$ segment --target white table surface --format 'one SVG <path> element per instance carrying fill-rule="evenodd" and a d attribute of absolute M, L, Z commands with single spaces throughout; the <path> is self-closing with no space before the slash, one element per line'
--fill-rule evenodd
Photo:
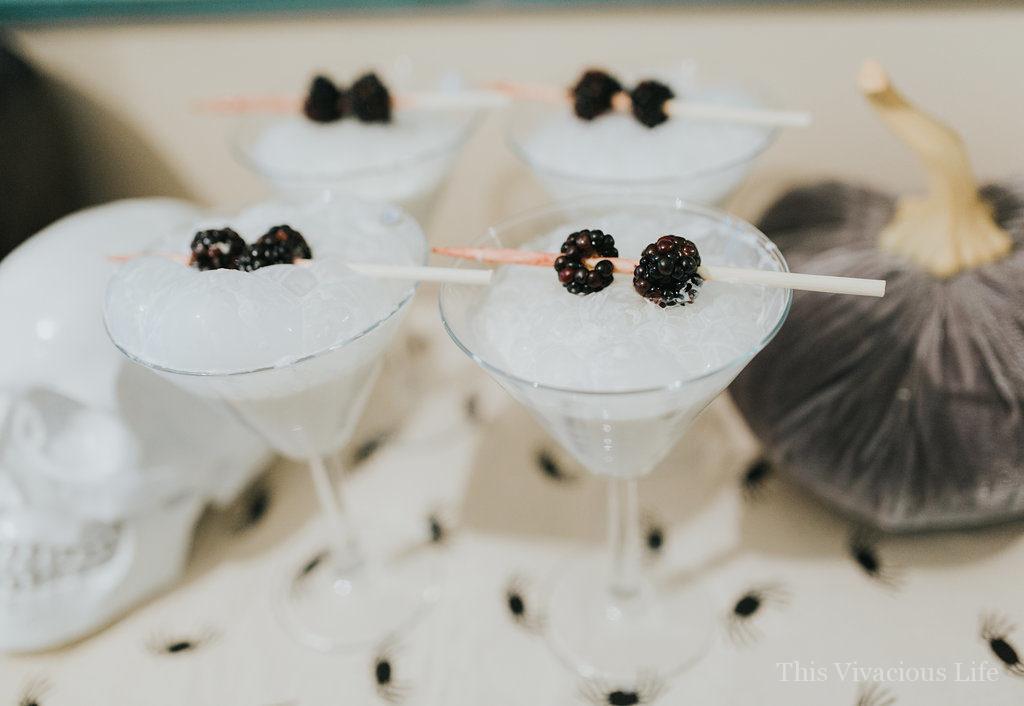
<path fill-rule="evenodd" d="M 783 478 L 770 475 L 754 493 L 744 491 L 742 478 L 758 447 L 724 396 L 704 412 L 676 450 L 642 486 L 642 502 L 650 520 L 666 529 L 664 550 L 648 558 L 650 570 L 695 576 L 712 595 L 719 628 L 708 654 L 696 667 L 673 679 L 657 704 L 899 705 L 1021 704 L 1024 680 L 1003 668 L 980 635 L 981 615 L 992 610 L 1014 621 L 1024 619 L 1020 596 L 1024 549 L 1018 524 L 968 533 L 880 539 L 875 546 L 884 577 L 872 578 L 853 561 L 847 548 L 853 527 Z M 424 401 L 400 432 L 346 476 L 349 503 L 370 547 L 426 543 L 431 513 L 450 527 L 450 541 L 432 548 L 447 571 L 443 599 L 416 628 L 400 636 L 391 657 L 397 683 L 407 704 L 584 705 L 579 682 L 551 655 L 542 638 L 515 624 L 505 609 L 504 589 L 514 575 L 522 578 L 528 610 L 541 611 L 545 579 L 568 552 L 600 547 L 604 506 L 603 484 L 583 474 L 525 413 L 456 350 L 436 323 L 433 291 L 422 291 L 410 324 L 425 345 L 420 362 L 436 372 L 423 389 Z M 65 649 L 37 655 L 0 657 L 0 703 L 76 704 L 308 705 L 385 703 L 373 688 L 374 650 L 325 655 L 302 648 L 283 631 L 271 609 L 271 596 L 323 543 L 310 483 L 301 466 L 281 461 L 266 477 L 270 506 L 258 524 L 239 531 L 240 509 L 209 514 L 202 523 L 184 583 L 91 637 Z M 872 701 L 850 673 L 853 667 L 945 670 L 942 682 L 900 681 L 885 684 Z M 730 608 L 748 589 L 774 587 L 745 630 L 730 629 Z M 385 399 L 378 394 L 353 445 L 391 427 Z M 541 448 L 550 451 L 570 479 L 559 483 L 541 473 L 535 457 Z M 954 681 L 960 671 L 992 667 L 985 681 Z M 167 655 L 161 646 L 186 639 L 195 648 Z M 800 683 L 787 662 L 819 670 Z M 475 394 L 480 420 L 468 421 L 464 404 Z M 456 421 L 438 436 L 429 428 L 443 415 Z M 1024 632 L 1005 636 L 1024 647 Z"/>

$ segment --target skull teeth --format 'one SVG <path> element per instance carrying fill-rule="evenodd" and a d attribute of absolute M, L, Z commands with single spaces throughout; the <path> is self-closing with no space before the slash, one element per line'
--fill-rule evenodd
<path fill-rule="evenodd" d="M 105 564 L 113 558 L 120 538 L 121 528 L 116 524 L 93 523 L 86 528 L 76 544 L 60 545 L 42 542 L 13 542 L 0 540 L 0 593 L 18 593 L 34 590 L 69 576 L 80 576 Z"/>

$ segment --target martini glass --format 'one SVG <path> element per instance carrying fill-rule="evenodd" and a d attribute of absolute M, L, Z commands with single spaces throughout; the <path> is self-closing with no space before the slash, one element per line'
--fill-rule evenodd
<path fill-rule="evenodd" d="M 606 555 L 583 555 L 567 563 L 553 578 L 544 613 L 546 637 L 557 655 L 583 676 L 635 678 L 640 674 L 672 675 L 696 661 L 705 651 L 712 632 L 714 612 L 696 581 L 673 585 L 643 572 L 637 483 L 666 456 L 698 413 L 718 395 L 775 334 L 786 317 L 791 297 L 788 290 L 751 289 L 733 303 L 727 284 L 714 284 L 720 311 L 734 310 L 742 302 L 759 302 L 756 327 L 745 347 L 729 354 L 717 364 L 673 370 L 661 365 L 658 380 L 648 379 L 642 387 L 586 385 L 560 385 L 546 372 L 542 381 L 522 369 L 524 354 L 516 348 L 511 356 L 502 354 L 488 337 L 488 328 L 478 320 L 488 290 L 466 285 L 444 285 L 439 299 L 443 324 L 454 342 L 516 399 L 589 471 L 608 480 L 608 546 Z M 690 205 L 669 197 L 620 195 L 571 199 L 527 213 L 489 229 L 478 246 L 503 248 L 518 247 L 552 232 L 570 233 L 583 227 L 600 227 L 606 218 L 654 220 L 666 231 L 651 233 L 649 242 L 666 232 L 693 238 L 707 263 L 786 270 L 786 263 L 777 248 L 754 227 L 720 212 Z M 704 332 L 700 346 L 718 346 L 714 325 Z M 569 296 L 556 287 L 550 297 Z M 537 318 L 541 314 L 533 309 L 524 318 Z M 626 257 L 640 254 L 624 251 Z"/>
<path fill-rule="evenodd" d="M 116 301 L 116 274 L 106 297 L 105 322 L 112 342 L 131 360 L 199 396 L 220 400 L 282 455 L 307 463 L 330 542 L 315 571 L 301 572 L 301 580 L 291 579 L 281 588 L 275 602 L 287 628 L 305 645 L 323 651 L 370 645 L 415 619 L 439 594 L 432 558 L 421 552 L 403 552 L 393 559 L 380 558 L 363 551 L 332 476 L 341 475 L 337 455 L 350 437 L 380 369 L 386 350 L 393 340 L 415 291 L 414 285 L 397 297 L 388 312 L 362 329 L 314 353 L 280 363 L 234 369 L 176 369 L 150 359 L 139 352 L 139 339 Z M 422 231 L 397 209 L 363 204 L 350 227 L 360 218 L 379 218 L 377 233 L 390 233 L 394 247 L 403 247 L 420 262 L 426 257 Z M 336 227 L 342 227 L 345 215 L 335 210 L 326 215 Z M 259 302 L 241 302 L 238 306 L 259 308 Z"/>
<path fill-rule="evenodd" d="M 481 111 L 436 111 L 396 110 L 392 124 L 363 124 L 351 118 L 328 124 L 315 124 L 301 115 L 242 115 L 230 141 L 236 159 L 267 182 L 279 197 L 299 201 L 315 199 L 328 203 L 348 195 L 396 204 L 423 225 L 429 222 L 457 155 L 479 124 Z M 431 340 L 434 312 L 425 310 L 425 302 L 414 302 L 406 330 L 387 355 L 386 370 L 374 392 L 369 412 L 360 430 L 361 439 L 392 438 L 398 444 L 430 443 L 457 430 L 465 419 L 459 412 L 462 397 L 449 387 L 440 388 L 434 374 L 443 364 L 423 343 Z M 443 411 L 425 409 L 429 393 L 446 398 Z"/>

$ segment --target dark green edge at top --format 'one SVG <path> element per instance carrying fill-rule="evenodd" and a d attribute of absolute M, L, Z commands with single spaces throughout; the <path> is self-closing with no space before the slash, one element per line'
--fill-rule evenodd
<path fill-rule="evenodd" d="M 24 23 L 39 24 L 53 21 L 112 18 L 176 18 L 207 15 L 259 15 L 270 13 L 311 12 L 338 10 L 372 11 L 404 9 L 470 8 L 493 9 L 520 7 L 542 7 L 546 8 L 596 6 L 739 5 L 796 5 L 819 4 L 811 0 L 317 0 L 0 0 L 0 23 Z M 858 4 L 884 4 L 886 0 L 861 0 Z"/>

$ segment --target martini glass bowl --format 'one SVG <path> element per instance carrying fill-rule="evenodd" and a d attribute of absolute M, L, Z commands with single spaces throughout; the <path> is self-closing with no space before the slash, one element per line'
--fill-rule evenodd
<path fill-rule="evenodd" d="M 763 290 L 767 302 L 757 342 L 721 364 L 698 372 L 681 371 L 643 389 L 580 389 L 531 379 L 495 351 L 474 319 L 487 292 L 481 287 L 446 283 L 439 296 L 443 324 L 454 342 L 517 400 L 590 472 L 608 479 L 608 547 L 605 556 L 585 555 L 566 563 L 552 581 L 544 613 L 547 639 L 558 656 L 583 676 L 634 678 L 641 674 L 668 676 L 695 662 L 705 652 L 712 632 L 714 612 L 696 580 L 681 586 L 659 581 L 643 572 L 637 481 L 664 459 L 699 412 L 717 396 L 780 329 L 792 299 L 789 290 Z M 526 213 L 487 230 L 478 247 L 515 248 L 561 228 L 568 234 L 611 214 L 647 219 L 654 215 L 674 233 L 695 240 L 706 262 L 723 265 L 752 266 L 786 272 L 787 266 L 777 247 L 751 225 L 717 211 L 689 205 L 672 197 L 625 195 L 574 198 Z M 652 242 L 662 233 L 651 233 Z"/>
<path fill-rule="evenodd" d="M 572 107 L 520 102 L 509 110 L 505 136 L 509 148 L 531 172 L 552 199 L 562 199 L 595 194 L 661 194 L 675 196 L 694 203 L 716 205 L 724 203 L 736 190 L 750 171 L 756 159 L 771 146 L 778 134 L 778 129 L 750 126 L 723 125 L 671 117 L 668 123 L 651 129 L 634 126 L 632 116 L 614 114 L 597 118 L 589 122 L 572 118 L 578 124 L 572 132 L 561 135 L 556 146 L 550 138 L 538 142 L 538 138 L 553 124 L 565 121 Z M 724 85 L 709 94 L 698 94 L 698 98 L 718 102 L 745 104 L 770 104 L 762 89 L 743 86 Z M 681 152 L 687 157 L 670 169 L 636 171 L 652 150 Z M 690 141 L 686 147 L 670 142 L 659 142 L 663 130 L 675 130 L 680 127 L 705 136 Z M 629 124 L 623 134 L 600 135 L 612 121 Z"/>
<path fill-rule="evenodd" d="M 290 632 L 305 645 L 323 651 L 364 646 L 378 641 L 414 619 L 437 598 L 439 589 L 431 557 L 421 552 L 404 552 L 390 560 L 364 553 L 331 475 L 340 476 L 338 453 L 351 436 L 381 366 L 386 351 L 396 334 L 416 288 L 411 284 L 384 315 L 361 330 L 314 353 L 283 362 L 236 369 L 176 369 L 139 354 L 137 338 L 117 301 L 116 275 L 108 291 L 104 318 L 110 338 L 125 356 L 195 395 L 221 401 L 283 456 L 307 463 L 328 535 L 328 550 L 322 555 L 316 571 L 299 572 L 282 587 L 274 602 Z M 394 247 L 404 247 L 419 262 L 425 261 L 425 240 L 419 227 L 396 208 L 363 203 L 357 217 L 378 219 L 376 232 L 390 236 Z M 336 206 L 325 206 L 335 226 L 345 219 Z"/>
<path fill-rule="evenodd" d="M 318 198 L 328 200 L 336 195 L 345 194 L 371 200 L 392 203 L 400 207 L 422 224 L 428 221 L 457 155 L 474 130 L 479 120 L 477 113 L 426 114 L 422 119 L 450 121 L 449 129 L 420 144 L 411 144 L 399 155 L 391 153 L 377 157 L 370 155 L 359 161 L 346 161 L 343 146 L 333 141 L 329 135 L 340 126 L 313 124 L 302 116 L 246 115 L 241 118 L 232 135 L 231 144 L 236 159 L 267 182 L 281 198 L 303 200 Z M 267 145 L 267 136 L 282 128 L 293 130 L 295 145 L 293 150 L 271 152 Z M 389 130 L 402 130 L 402 116 L 398 116 L 395 125 L 362 126 L 376 140 L 386 137 Z M 311 165 L 310 152 L 320 153 L 319 161 Z M 336 161 L 322 155 L 333 151 L 339 155 Z"/>

